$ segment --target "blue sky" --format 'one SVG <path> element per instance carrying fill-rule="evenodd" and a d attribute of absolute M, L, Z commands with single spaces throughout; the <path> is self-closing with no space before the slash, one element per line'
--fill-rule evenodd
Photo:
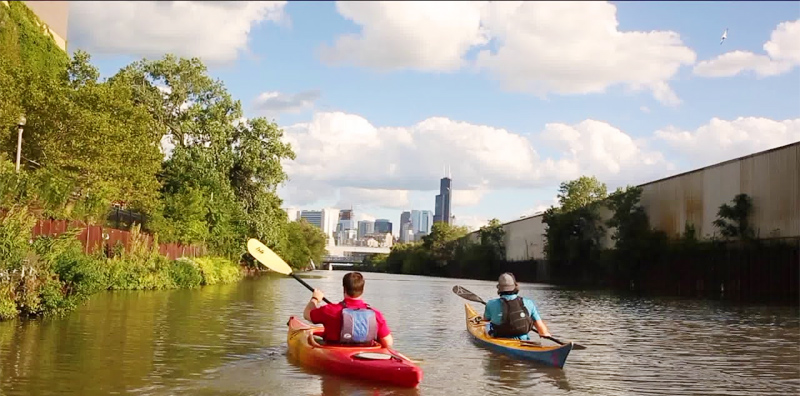
<path fill-rule="evenodd" d="M 299 158 L 284 165 L 292 180 L 279 190 L 287 206 L 305 209 L 354 206 L 361 217 L 387 218 L 398 224 L 401 210 L 432 209 L 443 165 L 451 165 L 455 194 L 453 212 L 458 222 L 475 228 L 491 217 L 507 221 L 552 205 L 559 182 L 591 174 L 613 187 L 647 181 L 800 140 L 800 2 L 600 2 L 494 3 L 383 3 L 285 2 L 168 4 L 142 2 L 98 4 L 71 2 L 69 47 L 89 51 L 105 77 L 139 57 L 155 58 L 167 53 L 200 57 L 243 105 L 247 117 L 268 116 L 282 125 Z M 727 39 L 720 46 L 720 37 L 727 27 Z"/>

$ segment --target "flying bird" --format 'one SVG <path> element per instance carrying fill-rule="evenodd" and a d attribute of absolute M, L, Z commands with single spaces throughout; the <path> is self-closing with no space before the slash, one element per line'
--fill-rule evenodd
<path fill-rule="evenodd" d="M 722 45 L 722 44 L 727 37 L 728 28 L 726 28 L 721 38 L 720 45 Z"/>

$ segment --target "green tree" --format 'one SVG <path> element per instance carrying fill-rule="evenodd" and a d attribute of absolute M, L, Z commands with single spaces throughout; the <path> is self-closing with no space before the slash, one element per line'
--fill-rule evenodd
<path fill-rule="evenodd" d="M 504 242 L 505 232 L 502 223 L 497 219 L 495 218 L 490 220 L 488 224 L 479 228 L 480 244 L 488 251 L 488 256 L 487 258 L 495 262 L 499 262 L 505 260 L 505 246 Z"/>
<path fill-rule="evenodd" d="M 754 239 L 755 233 L 750 223 L 750 217 L 753 207 L 753 199 L 746 194 L 742 193 L 736 195 L 732 201 L 732 205 L 728 204 L 724 204 L 720 206 L 717 214 L 718 218 L 713 223 L 720 231 L 723 236 L 727 238 L 738 238 L 744 240 Z"/>
<path fill-rule="evenodd" d="M 216 244 L 216 248 L 231 256 L 242 252 L 241 241 L 248 237 L 257 237 L 273 248 L 287 240 L 285 232 L 286 215 L 280 208 L 282 202 L 276 193 L 277 186 L 287 179 L 280 161 L 296 158 L 291 146 L 282 140 L 283 132 L 277 125 L 262 118 L 243 120 L 241 104 L 233 99 L 220 81 L 210 78 L 204 65 L 197 59 L 178 59 L 170 54 L 159 60 L 135 62 L 120 71 L 112 80 L 124 81 L 135 88 L 135 99 L 149 109 L 153 120 L 153 130 L 162 131 L 161 139 L 172 142 L 174 147 L 161 175 L 162 191 L 165 201 L 170 194 L 179 194 L 189 186 L 200 188 L 207 203 L 206 221 L 209 228 L 209 237 Z M 179 211 L 165 211 L 161 223 L 166 226 L 172 222 L 185 222 Z"/>
<path fill-rule="evenodd" d="M 422 246 L 430 255 L 432 262 L 440 269 L 447 266 L 448 262 L 453 260 L 457 241 L 467 235 L 469 231 L 467 227 L 452 225 L 448 223 L 441 222 L 433 223 L 431 233 L 423 237 Z"/>
<path fill-rule="evenodd" d="M 309 223 L 304 219 L 288 223 L 286 229 L 286 234 L 287 242 L 279 252 L 284 259 L 295 269 L 304 269 L 310 265 L 310 260 L 312 260 L 317 264 L 321 263 L 323 257 L 326 253 L 327 235 L 317 227 Z"/>
<path fill-rule="evenodd" d="M 614 250 L 612 255 L 613 259 L 610 265 L 612 270 L 618 275 L 628 278 L 638 276 L 643 267 L 654 260 L 664 248 L 667 240 L 666 234 L 661 231 L 651 229 L 648 217 L 640 202 L 642 191 L 641 187 L 628 186 L 624 189 L 617 189 L 607 200 L 608 206 L 613 212 L 612 217 L 606 222 L 607 226 L 612 227 L 614 231 L 611 237 L 615 242 Z"/>
<path fill-rule="evenodd" d="M 593 177 L 582 176 L 578 179 L 561 183 L 558 196 L 560 207 L 550 207 L 543 215 L 542 222 L 547 225 L 545 236 L 545 255 L 555 269 L 555 275 L 564 279 L 580 276 L 588 276 L 595 269 L 590 267 L 590 262 L 595 261 L 599 250 L 600 240 L 604 231 L 602 227 L 598 210 L 600 201 L 607 196 L 606 186 Z"/>
<path fill-rule="evenodd" d="M 561 183 L 557 197 L 559 201 L 562 212 L 569 212 L 584 207 L 588 206 L 593 203 L 607 198 L 607 188 L 605 184 L 600 182 L 594 177 L 581 176 L 579 179 Z"/>

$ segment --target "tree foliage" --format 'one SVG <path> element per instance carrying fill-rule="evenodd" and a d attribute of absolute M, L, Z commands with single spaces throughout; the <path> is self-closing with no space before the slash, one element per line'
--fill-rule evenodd
<path fill-rule="evenodd" d="M 743 240 L 754 239 L 755 233 L 750 223 L 750 216 L 753 209 L 753 205 L 752 198 L 747 195 L 742 193 L 735 196 L 731 204 L 724 204 L 720 206 L 717 214 L 718 218 L 713 223 L 720 231 L 723 236 L 727 238 L 737 238 Z"/>
<path fill-rule="evenodd" d="M 244 119 L 240 102 L 232 97 L 221 81 L 211 78 L 200 59 L 185 59 L 167 55 L 160 59 L 135 61 L 102 82 L 87 53 L 77 50 L 71 59 L 47 35 L 32 12 L 20 1 L 0 8 L 0 128 L 10 132 L 23 113 L 27 118 L 23 143 L 23 172 L 11 175 L 5 166 L 1 169 L 8 178 L 0 183 L 4 202 L 24 202 L 50 216 L 100 222 L 110 210 L 112 202 L 122 202 L 130 209 L 145 214 L 147 230 L 158 233 L 162 241 L 206 244 L 212 251 L 232 258 L 244 253 L 244 241 L 254 236 L 275 249 L 293 242 L 286 236 L 286 216 L 276 189 L 287 177 L 280 162 L 296 158 L 291 146 L 283 141 L 283 131 L 274 123 L 262 118 Z M 5 133 L 0 140 L 4 160 L 15 157 L 17 133 Z"/>
<path fill-rule="evenodd" d="M 542 222 L 546 225 L 544 253 L 547 259 L 557 269 L 556 276 L 564 277 L 585 276 L 593 270 L 590 266 L 600 249 L 600 240 L 604 234 L 599 211 L 600 202 L 607 196 L 606 185 L 600 182 L 594 177 L 583 176 L 576 180 L 564 182 L 560 185 L 558 197 L 560 207 L 550 207 L 543 215 Z"/>
<path fill-rule="evenodd" d="M 242 253 L 241 240 L 247 235 L 260 239 L 274 248 L 285 240 L 286 213 L 280 209 L 281 202 L 276 193 L 277 186 L 287 179 L 280 162 L 284 159 L 294 159 L 295 155 L 290 145 L 282 141 L 283 132 L 277 125 L 262 118 L 244 120 L 240 102 L 233 100 L 220 81 L 210 78 L 204 65 L 197 59 L 181 59 L 168 55 L 161 59 L 152 61 L 142 60 L 129 65 L 113 77 L 111 81 L 123 81 L 135 87 L 135 100 L 150 110 L 152 128 L 160 132 L 158 140 L 170 142 L 173 147 L 161 173 L 162 196 L 165 203 L 163 218 L 157 221 L 162 232 L 169 233 L 169 224 L 176 224 L 173 237 L 179 240 L 196 238 L 196 233 L 188 234 L 180 230 L 193 230 L 203 222 L 208 226 L 207 237 L 216 249 L 231 255 Z M 184 212 L 177 203 L 189 195 L 193 196 L 194 207 L 204 206 L 204 209 Z"/>
<path fill-rule="evenodd" d="M 304 269 L 310 266 L 312 260 L 317 266 L 321 263 L 324 255 L 326 254 L 327 236 L 322 230 L 306 221 L 304 218 L 300 220 L 288 223 L 286 229 L 287 238 L 291 243 L 284 245 L 280 252 L 281 256 L 285 259 L 290 266 L 296 269 Z"/>

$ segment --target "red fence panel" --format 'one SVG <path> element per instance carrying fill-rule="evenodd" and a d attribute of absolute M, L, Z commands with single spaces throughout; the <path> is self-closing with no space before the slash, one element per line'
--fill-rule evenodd
<path fill-rule="evenodd" d="M 131 236 L 129 231 L 103 227 L 96 225 L 87 225 L 78 221 L 74 221 L 47 219 L 41 219 L 35 224 L 32 230 L 32 237 L 46 236 L 55 237 L 71 229 L 81 229 L 77 237 L 82 244 L 84 252 L 90 254 L 107 249 L 106 253 L 111 255 L 118 244 L 121 244 L 125 251 L 130 251 Z M 196 257 L 205 253 L 205 246 L 185 245 L 177 243 L 161 243 L 158 250 L 160 254 L 172 260 L 185 256 Z M 148 247 L 152 247 L 154 242 L 153 236 L 142 232 Z"/>

